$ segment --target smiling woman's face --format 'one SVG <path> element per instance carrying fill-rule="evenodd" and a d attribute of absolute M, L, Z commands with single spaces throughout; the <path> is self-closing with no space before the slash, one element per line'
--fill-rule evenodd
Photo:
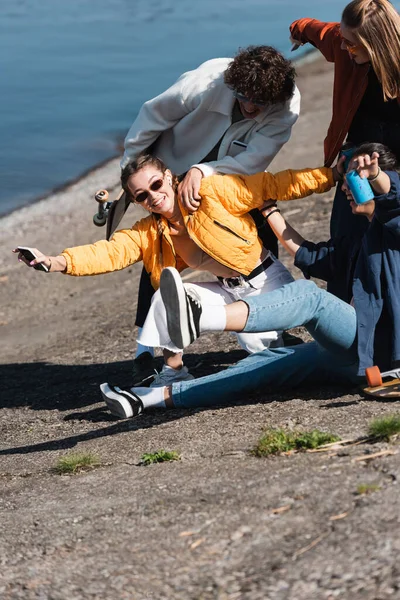
<path fill-rule="evenodd" d="M 358 40 L 352 28 L 348 27 L 341 21 L 340 28 L 340 33 L 342 40 L 341 49 L 347 51 L 350 57 L 355 63 L 360 64 L 364 64 L 369 62 L 370 60 L 369 56 L 366 50 Z"/>
<path fill-rule="evenodd" d="M 149 165 L 129 177 L 127 185 L 134 201 L 141 204 L 144 208 L 150 212 L 159 214 L 168 218 L 173 215 L 176 207 L 175 194 L 172 185 L 172 177 L 171 172 L 167 169 L 164 174 L 158 169 Z"/>

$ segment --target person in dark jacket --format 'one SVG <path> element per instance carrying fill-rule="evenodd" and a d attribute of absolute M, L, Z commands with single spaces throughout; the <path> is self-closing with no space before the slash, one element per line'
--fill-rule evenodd
<path fill-rule="evenodd" d="M 220 309 L 202 304 L 181 281 L 177 271 L 168 268 L 163 271 L 160 288 L 167 313 L 172 316 L 168 331 L 174 343 L 188 345 L 206 329 L 207 315 L 212 313 L 212 330 L 256 332 L 271 327 L 288 328 L 304 325 L 316 341 L 289 348 L 271 349 L 252 355 L 220 373 L 150 391 L 145 388 L 134 388 L 122 391 L 107 384 L 101 386 L 102 395 L 112 413 L 123 418 L 135 416 L 147 407 L 183 407 L 212 406 L 261 389 L 276 389 L 286 384 L 339 382 L 352 383 L 364 381 L 365 368 L 376 364 L 383 370 L 396 366 L 400 358 L 400 181 L 395 154 L 380 144 L 365 144 L 357 149 L 348 169 L 356 169 L 362 177 L 369 177 L 374 199 L 364 204 L 356 204 L 344 180 L 342 187 L 354 215 L 364 215 L 370 225 L 360 242 L 346 235 L 319 243 L 307 241 L 285 221 L 274 204 L 265 209 L 265 215 L 279 240 L 295 258 L 295 263 L 307 278 L 314 276 L 330 282 L 343 275 L 348 283 L 346 303 L 309 281 L 298 280 L 261 297 L 237 302 Z"/>
<path fill-rule="evenodd" d="M 340 278 L 346 282 L 346 294 L 345 301 L 354 305 L 357 317 L 357 338 L 359 365 L 359 375 L 363 375 L 366 368 L 377 363 L 383 371 L 391 368 L 392 363 L 400 359 L 400 181 L 396 156 L 386 147 L 377 143 L 362 144 L 356 151 L 355 163 L 364 176 L 369 176 L 375 196 L 373 201 L 361 204 L 355 202 L 346 183 L 342 186 L 353 214 L 367 216 L 368 226 L 362 239 L 349 234 L 339 235 L 326 242 L 314 243 L 301 239 L 298 249 L 286 241 L 285 245 L 295 258 L 295 265 L 300 268 L 307 279 L 314 277 L 331 283 Z M 273 229 L 273 218 L 271 224 Z"/>

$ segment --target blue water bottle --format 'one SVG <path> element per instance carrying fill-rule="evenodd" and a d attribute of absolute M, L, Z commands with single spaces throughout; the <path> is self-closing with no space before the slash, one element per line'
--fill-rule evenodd
<path fill-rule="evenodd" d="M 349 166 L 350 161 L 356 149 L 356 147 L 348 143 L 346 143 L 342 148 L 340 154 L 341 156 L 345 155 L 344 167 L 344 171 L 346 172 Z"/>
<path fill-rule="evenodd" d="M 361 204 L 365 203 L 374 199 L 374 193 L 371 186 L 369 182 L 366 178 L 361 178 L 358 173 L 354 169 L 345 175 L 348 186 L 353 196 L 354 200 L 357 204 Z"/>

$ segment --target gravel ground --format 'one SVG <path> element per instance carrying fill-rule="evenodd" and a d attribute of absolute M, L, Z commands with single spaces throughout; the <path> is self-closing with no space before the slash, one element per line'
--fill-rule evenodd
<path fill-rule="evenodd" d="M 117 421 L 105 410 L 97 387 L 103 380 L 128 384 L 135 339 L 133 325 L 140 265 L 109 275 L 83 279 L 37 273 L 17 264 L 9 250 L 19 244 L 37 247 L 51 254 L 65 247 L 99 239 L 105 233 L 90 224 L 95 205 L 90 196 L 100 187 L 116 188 L 119 169 L 116 159 L 55 195 L 0 220 L 0 260 L 1 404 L 0 478 L 1 482 L 0 597 L 5 600 L 120 600 L 294 600 L 327 599 L 382 600 L 400 598 L 398 478 L 400 474 L 397 443 L 366 443 L 324 453 L 301 453 L 261 459 L 250 454 L 265 427 L 318 428 L 350 439 L 365 435 L 370 420 L 396 411 L 396 404 L 365 399 L 358 389 L 324 387 L 288 389 L 277 394 L 265 389 L 230 406 L 193 410 L 153 411 L 133 421 Z M 323 61 L 299 66 L 299 86 L 303 95 L 302 115 L 290 140 L 270 169 L 322 165 L 322 142 L 330 116 L 332 71 Z M 202 336 L 189 350 L 185 362 L 196 377 L 219 370 L 245 356 L 231 335 Z M 315 241 L 327 238 L 332 193 L 292 203 L 284 211 L 305 236 Z M 90 452 L 98 456 L 100 466 L 72 475 L 58 475 L 53 470 L 59 459 L 71 452 Z M 180 451 L 181 461 L 144 466 L 139 463 L 143 453 L 163 449 Z M 393 453 L 367 461 L 354 459 L 385 449 Z M 132 209 L 124 221 L 131 224 L 140 213 Z M 356 493 L 361 484 L 376 490 L 367 494 Z"/>

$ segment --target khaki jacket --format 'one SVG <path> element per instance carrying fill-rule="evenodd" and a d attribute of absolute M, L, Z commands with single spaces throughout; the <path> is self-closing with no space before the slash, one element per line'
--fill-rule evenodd
<path fill-rule="evenodd" d="M 248 275 L 255 267 L 261 255 L 262 245 L 257 234 L 257 229 L 251 216 L 247 214 L 250 209 L 261 207 L 266 199 L 292 200 L 328 190 L 334 185 L 332 170 L 324 167 L 319 169 L 288 170 L 273 174 L 264 172 L 253 175 L 216 175 L 203 179 L 200 190 L 202 200 L 197 212 L 189 215 L 182 205 L 181 210 L 189 236 L 201 248 L 215 260 L 235 271 Z M 188 266 L 176 255 L 166 219 L 152 214 L 134 224 L 133 228 L 117 231 L 109 241 L 102 240 L 93 244 L 66 249 L 63 254 L 67 262 L 66 273 L 73 276 L 92 275 L 120 270 L 142 260 L 150 276 L 153 287 L 158 288 L 162 268 L 169 266 L 182 270 Z"/>

